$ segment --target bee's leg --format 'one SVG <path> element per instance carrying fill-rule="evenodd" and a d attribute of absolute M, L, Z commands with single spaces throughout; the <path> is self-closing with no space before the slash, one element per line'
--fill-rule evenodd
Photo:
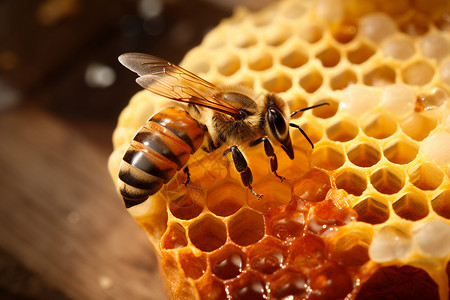
<path fill-rule="evenodd" d="M 314 147 L 314 145 L 304 130 L 301 129 L 299 125 L 292 123 L 290 123 L 289 126 L 292 127 L 299 129 L 299 130 L 302 134 L 307 140 L 310 144 L 313 149 Z"/>
<path fill-rule="evenodd" d="M 232 153 L 232 157 L 234 165 L 237 171 L 241 176 L 241 180 L 244 186 L 249 188 L 254 195 L 258 197 L 258 199 L 262 198 L 264 196 L 261 194 L 257 194 L 253 189 L 251 185 L 253 180 L 253 177 L 250 168 L 249 168 L 246 160 L 242 153 L 237 146 L 232 146 L 223 152 L 224 157 L 226 155 L 230 152 Z"/>
<path fill-rule="evenodd" d="M 286 178 L 279 175 L 277 173 L 278 166 L 277 157 L 274 151 L 274 149 L 271 142 L 270 141 L 267 137 L 262 137 L 250 143 L 250 146 L 254 146 L 262 142 L 264 142 L 264 148 L 266 156 L 270 158 L 270 162 L 271 172 L 281 180 L 281 182 Z"/>
<path fill-rule="evenodd" d="M 186 175 L 187 177 L 184 183 L 183 183 L 186 187 L 189 182 L 190 182 L 191 178 L 191 177 L 188 166 L 186 166 L 183 170 L 183 171 Z"/>

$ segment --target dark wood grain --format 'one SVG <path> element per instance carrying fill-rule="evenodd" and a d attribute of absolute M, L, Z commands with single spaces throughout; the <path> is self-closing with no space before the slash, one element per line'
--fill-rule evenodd
<path fill-rule="evenodd" d="M 49 299 L 65 297 L 73 299 L 165 299 L 164 289 L 158 275 L 158 263 L 145 236 L 124 208 L 115 191 L 106 167 L 107 157 L 88 140 L 63 121 L 37 108 L 19 108 L 0 113 L 0 189 L 1 193 L 0 210 L 0 247 L 5 255 L 16 261 L 47 286 L 39 291 L 49 292 Z M 20 293 L 16 287 L 3 287 L 9 294 Z M 15 275 L 2 273 L 0 283 L 8 281 L 8 276 Z M 32 297 L 26 294 L 27 286 L 19 296 Z"/>

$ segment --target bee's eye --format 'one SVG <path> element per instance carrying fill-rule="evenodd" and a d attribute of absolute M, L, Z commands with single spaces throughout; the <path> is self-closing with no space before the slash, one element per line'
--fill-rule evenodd
<path fill-rule="evenodd" d="M 286 133 L 287 129 L 286 122 L 284 118 L 280 112 L 277 109 L 269 108 L 267 117 L 269 126 L 271 130 L 277 138 L 283 138 Z"/>

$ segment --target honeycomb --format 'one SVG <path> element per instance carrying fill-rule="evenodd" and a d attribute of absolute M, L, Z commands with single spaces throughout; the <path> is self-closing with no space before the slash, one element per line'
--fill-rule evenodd
<path fill-rule="evenodd" d="M 240 84 L 254 89 L 257 93 L 276 92 L 289 103 L 291 111 L 324 102 L 330 104 L 296 115 L 292 121 L 304 129 L 315 145 L 313 150 L 298 130 L 291 130 L 296 159 L 290 160 L 278 146 L 275 150 L 279 160 L 278 174 L 287 178 L 282 182 L 270 172 L 269 162 L 261 144 L 244 150 L 254 177 L 253 189 L 265 196 L 259 200 L 245 188 L 229 159 L 222 156 L 223 148 L 208 154 L 200 150 L 190 158 L 191 183 L 185 186 L 185 174 L 180 172 L 156 194 L 128 210 L 147 234 L 160 259 L 162 274 L 173 299 L 449 299 L 450 251 L 450 5 L 448 1 L 420 0 L 387 1 L 335 0 L 305 1 L 284 0 L 256 13 L 238 7 L 232 17 L 223 21 L 205 37 L 202 43 L 187 54 L 181 65 L 212 83 Z M 110 173 L 116 182 L 121 158 L 132 137 L 148 118 L 170 102 L 143 90 L 136 94 L 121 114 L 113 139 L 115 149 L 109 160 Z"/>

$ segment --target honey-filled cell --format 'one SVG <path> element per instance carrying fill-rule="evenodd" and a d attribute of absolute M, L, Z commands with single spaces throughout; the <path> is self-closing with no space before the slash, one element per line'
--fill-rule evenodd
<path fill-rule="evenodd" d="M 208 214 L 196 220 L 196 221 L 189 225 L 188 234 L 190 240 L 194 246 L 201 250 L 206 252 L 210 252 L 220 247 L 225 244 L 227 238 L 227 234 L 225 225 L 220 219 L 216 218 L 209 214 Z"/>
<path fill-rule="evenodd" d="M 246 198 L 246 191 L 240 183 L 232 181 L 225 181 L 207 191 L 206 204 L 209 210 L 216 215 L 221 216 L 228 216 L 232 215 L 236 212 L 245 204 Z"/>
<path fill-rule="evenodd" d="M 219 278 L 225 280 L 237 277 L 244 270 L 246 263 L 246 255 L 237 247 L 233 245 L 226 245 L 217 251 L 212 254 L 209 258 L 210 263 L 213 274 Z"/>
<path fill-rule="evenodd" d="M 272 274 L 285 266 L 288 254 L 288 250 L 280 241 L 270 237 L 267 237 L 262 240 L 258 244 L 251 247 L 248 252 L 248 258 L 250 267 L 254 270 L 266 274 Z"/>
<path fill-rule="evenodd" d="M 180 187 L 185 190 L 189 188 L 189 192 L 184 192 L 179 190 L 167 193 L 170 197 L 169 208 L 172 215 L 179 219 L 188 220 L 192 219 L 198 216 L 203 211 L 205 199 L 204 191 L 200 189 L 196 188 L 192 188 Z"/>
<path fill-rule="evenodd" d="M 162 238 L 161 243 L 161 247 L 164 249 L 172 249 L 181 248 L 187 246 L 188 243 L 185 229 L 184 228 L 181 224 L 177 223 L 171 223 L 168 227 L 166 232 Z"/>
<path fill-rule="evenodd" d="M 229 232 L 229 236 L 233 242 L 239 245 L 243 246 L 247 246 L 255 243 L 262 239 L 265 233 L 265 227 L 263 215 L 251 209 L 242 209 L 237 213 L 230 218 L 228 225 Z"/>
<path fill-rule="evenodd" d="M 301 237 L 295 240 L 292 244 L 289 258 L 289 262 L 294 265 L 303 268 L 315 268 L 323 264 L 327 259 L 329 254 L 327 248 L 323 239 L 315 235 L 311 234 L 306 234 Z"/>
<path fill-rule="evenodd" d="M 291 297 L 295 297 L 295 299 L 303 297 L 307 294 L 308 284 L 308 278 L 306 274 L 299 270 L 293 269 L 284 269 L 277 273 L 272 279 L 269 286 L 270 287 L 271 295 L 274 299 L 288 299 Z"/>
<path fill-rule="evenodd" d="M 311 202 L 318 202 L 324 200 L 328 191 L 331 187 L 330 179 L 328 174 L 320 170 L 316 169 L 312 169 L 306 173 L 306 174 L 293 184 L 293 195 L 303 200 Z"/>
<path fill-rule="evenodd" d="M 207 266 L 206 259 L 205 255 L 195 256 L 189 247 L 184 250 L 179 252 L 179 256 L 178 258 L 185 275 L 190 278 L 197 279 L 201 277 L 205 273 Z"/>
<path fill-rule="evenodd" d="M 338 263 L 342 265 L 351 266 L 360 266 L 364 264 L 370 260 L 369 256 L 368 251 L 370 244 L 371 239 L 369 235 L 363 232 L 357 231 L 344 232 L 338 235 L 335 239 L 331 253 L 331 259 Z"/>
<path fill-rule="evenodd" d="M 339 265 L 331 263 L 328 263 L 314 270 L 310 274 L 310 286 L 314 294 L 318 296 L 323 299 L 338 299 L 345 298 L 353 289 L 353 281 L 351 276 L 349 272 L 343 267 Z"/>
<path fill-rule="evenodd" d="M 243 274 L 239 278 L 228 284 L 228 291 L 231 299 L 244 300 L 262 300 L 267 299 L 267 291 L 265 282 L 259 276 L 252 272 L 247 272 Z"/>

